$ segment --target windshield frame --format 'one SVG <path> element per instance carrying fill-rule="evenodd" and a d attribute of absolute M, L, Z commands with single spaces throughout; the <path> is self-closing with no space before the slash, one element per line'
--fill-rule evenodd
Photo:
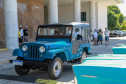
<path fill-rule="evenodd" d="M 39 39 L 69 39 L 70 43 L 72 40 L 73 27 L 72 25 L 66 25 L 60 26 L 56 25 L 54 26 L 46 26 L 38 27 L 36 37 L 36 41 Z M 62 27 L 60 28 L 67 27 L 71 27 L 72 28 L 71 33 L 71 35 L 69 36 L 58 36 L 46 35 L 48 36 L 42 35 L 38 35 L 38 32 L 39 28 L 48 28 L 49 27 Z"/>

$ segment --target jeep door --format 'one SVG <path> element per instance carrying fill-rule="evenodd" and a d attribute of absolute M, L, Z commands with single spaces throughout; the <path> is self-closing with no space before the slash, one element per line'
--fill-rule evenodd
<path fill-rule="evenodd" d="M 90 39 L 90 29 L 88 28 L 79 28 L 79 32 L 78 33 L 77 38 L 80 37 L 79 39 L 75 39 L 74 37 L 76 32 L 75 33 L 76 28 L 77 28 L 79 27 L 74 27 L 73 29 L 72 42 L 72 54 L 74 58 L 78 57 L 77 54 L 78 56 L 80 52 L 83 52 L 81 51 L 80 51 L 79 47 L 80 49 L 80 45 L 89 43 Z"/>

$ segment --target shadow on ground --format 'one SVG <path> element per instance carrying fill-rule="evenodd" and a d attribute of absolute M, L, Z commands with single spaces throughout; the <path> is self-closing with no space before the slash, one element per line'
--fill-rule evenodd
<path fill-rule="evenodd" d="M 2 72 L 0 75 L 0 79 L 3 79 L 17 81 L 23 82 L 36 83 L 34 82 L 38 79 L 42 79 L 49 80 L 51 79 L 48 77 L 48 72 L 47 71 L 39 70 L 33 70 L 35 71 L 31 70 L 28 75 L 22 76 L 18 76 L 15 71 L 14 68 L 15 67 L 7 69 L 1 70 L 0 71 L 1 72 Z M 74 75 L 72 69 L 72 65 L 70 64 L 64 64 L 63 71 L 61 77 L 57 80 L 55 81 L 65 82 L 69 82 L 73 80 L 74 79 Z"/>

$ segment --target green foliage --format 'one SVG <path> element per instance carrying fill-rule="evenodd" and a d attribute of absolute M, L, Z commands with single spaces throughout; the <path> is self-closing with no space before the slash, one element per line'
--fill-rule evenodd
<path fill-rule="evenodd" d="M 123 22 L 122 30 L 126 30 L 126 21 Z"/>
<path fill-rule="evenodd" d="M 117 6 L 113 5 L 114 6 L 109 6 L 108 9 L 108 24 L 109 30 L 121 30 L 123 26 L 123 22 L 125 18 L 123 14 L 121 13 L 119 8 Z"/>
<path fill-rule="evenodd" d="M 42 79 L 38 79 L 34 82 L 36 83 L 43 84 L 55 84 L 59 81 L 51 80 L 46 80 Z"/>

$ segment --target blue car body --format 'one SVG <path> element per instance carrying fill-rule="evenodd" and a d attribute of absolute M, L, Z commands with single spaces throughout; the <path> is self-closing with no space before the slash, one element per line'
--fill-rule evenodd
<path fill-rule="evenodd" d="M 39 61 L 43 61 L 47 59 L 52 59 L 54 58 L 56 54 L 60 54 L 60 59 L 61 57 L 62 61 L 68 61 L 81 57 L 82 51 L 86 51 L 88 53 L 86 54 L 91 53 L 90 45 L 91 47 L 90 43 L 88 43 L 80 45 L 79 50 L 78 48 L 78 53 L 73 55 L 72 52 L 72 44 L 71 42 L 67 42 L 67 41 L 65 38 L 64 41 L 52 41 L 54 42 L 48 41 L 43 41 L 45 42 L 39 40 L 35 42 L 30 42 L 22 44 L 21 47 L 24 45 L 27 45 L 28 47 L 28 51 L 24 52 L 23 53 L 22 49 L 16 49 L 14 50 L 12 55 L 15 56 L 23 57 L 25 60 L 30 60 Z M 39 47 L 41 46 L 45 46 L 46 50 L 46 52 L 44 53 L 36 52 L 39 50 L 35 50 L 40 48 Z M 33 56 L 37 55 L 39 57 L 31 57 L 31 55 L 35 55 Z M 36 49 L 32 48 L 35 47 Z M 41 40 L 43 40 L 42 38 Z"/>
<path fill-rule="evenodd" d="M 125 72 L 126 68 L 125 63 L 126 65 L 126 55 L 122 55 L 108 54 L 103 54 L 96 56 L 92 57 L 88 57 L 82 64 L 77 64 L 73 66 L 73 70 L 75 74 L 77 81 L 78 84 L 126 84 L 126 74 Z"/>
<path fill-rule="evenodd" d="M 121 45 L 117 47 L 114 47 L 112 48 L 113 54 L 126 54 L 126 44 L 122 45 Z"/>

